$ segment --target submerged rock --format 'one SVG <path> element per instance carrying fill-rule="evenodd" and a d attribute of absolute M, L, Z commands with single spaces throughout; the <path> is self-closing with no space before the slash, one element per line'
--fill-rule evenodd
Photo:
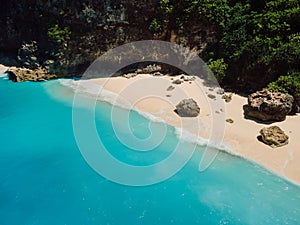
<path fill-rule="evenodd" d="M 267 90 L 262 90 L 264 91 L 259 91 L 252 94 L 248 96 L 248 104 L 244 106 L 245 115 L 264 121 L 281 121 L 285 120 L 286 116 L 291 112 L 293 104 L 294 99 L 291 95 L 278 92 L 271 92 Z"/>
<path fill-rule="evenodd" d="M 264 143 L 274 148 L 277 147 L 283 146 L 289 143 L 288 142 L 289 137 L 277 126 L 272 126 L 268 128 L 264 128 L 260 130 L 261 138 Z"/>
<path fill-rule="evenodd" d="M 198 106 L 196 101 L 192 99 L 184 99 L 176 106 L 176 110 L 175 111 L 179 116 L 184 117 L 195 117 L 199 115 L 200 111 L 200 107 Z"/>

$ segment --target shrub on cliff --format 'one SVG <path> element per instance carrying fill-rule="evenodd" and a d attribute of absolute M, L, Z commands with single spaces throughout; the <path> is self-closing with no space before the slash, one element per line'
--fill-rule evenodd
<path fill-rule="evenodd" d="M 226 77 L 227 67 L 228 69 L 228 64 L 225 63 L 223 58 L 215 60 L 210 59 L 208 62 L 208 66 L 214 74 L 218 82 L 222 83 L 224 78 Z"/>
<path fill-rule="evenodd" d="M 63 42 L 69 39 L 70 39 L 70 35 L 71 33 L 69 28 L 67 27 L 62 28 L 57 24 L 55 24 L 55 25 L 49 28 L 48 31 L 48 37 L 58 42 L 59 43 Z"/>
<path fill-rule="evenodd" d="M 288 93 L 294 97 L 295 98 L 300 98 L 300 72 L 294 72 L 289 75 L 280 77 L 275 81 L 271 83 L 268 85 L 268 89 L 272 91 L 277 91 L 281 92 Z"/>

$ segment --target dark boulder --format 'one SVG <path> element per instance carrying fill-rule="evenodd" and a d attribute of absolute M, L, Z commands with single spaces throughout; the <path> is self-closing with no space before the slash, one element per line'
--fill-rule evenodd
<path fill-rule="evenodd" d="M 246 116 L 251 117 L 258 119 L 262 121 L 281 121 L 285 120 L 286 116 L 291 112 L 293 104 L 294 99 L 291 95 L 283 93 L 277 92 L 271 92 L 267 90 L 262 90 L 264 91 L 259 91 L 252 94 L 248 96 L 248 104 L 244 106 L 244 112 Z"/>
<path fill-rule="evenodd" d="M 198 116 L 200 112 L 200 108 L 197 104 L 193 99 L 184 99 L 176 106 L 176 110 L 175 111 L 179 116 L 184 117 L 194 117 Z"/>

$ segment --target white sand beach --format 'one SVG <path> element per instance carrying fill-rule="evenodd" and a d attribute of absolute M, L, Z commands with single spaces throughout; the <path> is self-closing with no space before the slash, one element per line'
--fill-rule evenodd
<path fill-rule="evenodd" d="M 225 119 L 231 118 L 234 122 L 232 123 L 225 122 L 225 130 L 223 142 L 225 146 L 229 145 L 233 154 L 241 156 L 258 163 L 277 174 L 286 178 L 295 183 L 300 184 L 300 123 L 300 116 L 288 116 L 285 121 L 271 124 L 280 126 L 289 137 L 289 144 L 283 147 L 273 148 L 257 140 L 261 128 L 271 126 L 263 124 L 244 118 L 243 109 L 243 105 L 247 103 L 247 98 L 234 94 L 231 102 L 227 103 L 223 100 L 226 110 L 220 109 L 217 113 L 208 102 L 216 101 L 206 96 L 210 93 L 221 99 L 221 95 L 214 94 L 216 90 L 201 90 L 197 81 L 186 82 L 176 85 L 171 82 L 179 78 L 167 76 L 158 77 L 144 74 L 128 79 L 123 77 L 101 78 L 94 79 L 89 81 L 104 87 L 104 89 L 114 93 L 130 102 L 133 107 L 139 111 L 149 113 L 163 120 L 174 127 L 180 127 L 184 124 L 188 124 L 184 128 L 202 137 L 206 138 L 210 137 L 212 119 L 216 118 L 214 115 L 225 113 Z M 198 128 L 193 125 L 195 120 L 192 118 L 180 118 L 174 111 L 176 105 L 184 98 L 192 98 L 197 102 L 200 107 L 200 113 L 197 119 L 200 125 Z M 166 91 L 169 86 L 176 87 L 172 90 Z"/>
<path fill-rule="evenodd" d="M 271 126 L 263 124 L 244 118 L 243 105 L 247 104 L 247 98 L 234 93 L 231 102 L 226 103 L 216 91 L 202 85 L 202 81 L 197 77 L 195 81 L 185 81 L 180 84 L 173 84 L 172 82 L 181 77 L 161 76 L 158 77 L 147 74 L 142 74 L 128 79 L 124 77 L 100 78 L 83 81 L 97 86 L 90 92 L 97 92 L 102 86 L 104 90 L 115 94 L 110 96 L 106 96 L 107 100 L 120 100 L 122 104 L 128 104 L 140 112 L 148 113 L 172 126 L 181 127 L 198 136 L 207 139 L 211 138 L 213 120 L 217 118 L 221 119 L 232 119 L 234 123 L 222 122 L 219 131 L 222 130 L 222 126 L 225 125 L 224 138 L 221 132 L 218 137 L 222 137 L 223 146 L 232 153 L 256 162 L 273 172 L 295 183 L 300 184 L 300 116 L 287 116 L 286 121 L 274 123 L 271 125 L 277 125 L 282 128 L 289 137 L 289 144 L 275 149 L 257 140 L 261 128 Z M 173 111 L 181 99 L 192 98 L 197 102 L 200 107 L 200 113 L 198 117 L 194 118 L 181 118 Z M 0 64 L 0 71 L 5 72 L 8 68 Z M 217 100 L 206 97 L 209 94 L 216 96 Z M 174 90 L 167 90 L 169 86 L 173 86 Z M 224 108 L 218 103 L 222 101 Z"/>

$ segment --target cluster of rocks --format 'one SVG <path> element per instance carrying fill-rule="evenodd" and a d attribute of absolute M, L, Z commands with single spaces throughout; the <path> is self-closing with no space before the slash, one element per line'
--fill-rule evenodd
<path fill-rule="evenodd" d="M 259 121 L 271 123 L 277 121 L 284 121 L 287 115 L 292 111 L 294 99 L 291 95 L 283 93 L 277 92 L 272 92 L 268 90 L 261 90 L 263 91 L 258 91 L 248 96 L 248 104 L 243 106 L 244 110 L 245 116 L 256 119 Z M 262 142 L 274 148 L 286 145 L 289 138 L 280 127 L 276 126 L 272 126 L 270 127 L 266 127 L 260 130 L 260 135 L 259 137 Z"/>
<path fill-rule="evenodd" d="M 172 83 L 175 84 L 179 85 L 180 84 L 184 82 L 191 82 L 195 80 L 196 78 L 195 76 L 183 75 L 184 74 L 180 75 L 180 78 L 173 81 Z"/>
<path fill-rule="evenodd" d="M 272 92 L 267 90 L 263 90 L 254 93 L 248 96 L 248 104 L 244 106 L 244 112 L 246 116 L 254 118 L 263 121 L 281 121 L 285 120 L 286 116 L 291 112 L 293 105 L 294 98 L 288 94 L 277 92 Z"/>
<path fill-rule="evenodd" d="M 57 75 L 53 74 L 49 74 L 46 69 L 39 68 L 35 69 L 17 68 L 10 68 L 5 72 L 8 74 L 9 80 L 12 80 L 13 82 L 32 81 L 44 81 L 46 80 L 58 78 Z"/>
<path fill-rule="evenodd" d="M 129 73 L 122 75 L 122 76 L 128 79 L 135 77 L 139 74 L 136 73 Z"/>
<path fill-rule="evenodd" d="M 152 64 L 147 66 L 143 68 L 141 68 L 136 70 L 135 73 L 140 74 L 151 74 L 160 73 L 162 71 L 162 67 L 160 65 Z"/>
<path fill-rule="evenodd" d="M 164 74 L 162 72 L 162 67 L 160 65 L 152 64 L 151 65 L 147 65 L 147 66 L 142 68 L 138 68 L 138 69 L 131 73 L 127 73 L 122 75 L 124 77 L 128 79 L 135 77 L 140 74 L 149 74 L 155 76 L 163 76 Z"/>

